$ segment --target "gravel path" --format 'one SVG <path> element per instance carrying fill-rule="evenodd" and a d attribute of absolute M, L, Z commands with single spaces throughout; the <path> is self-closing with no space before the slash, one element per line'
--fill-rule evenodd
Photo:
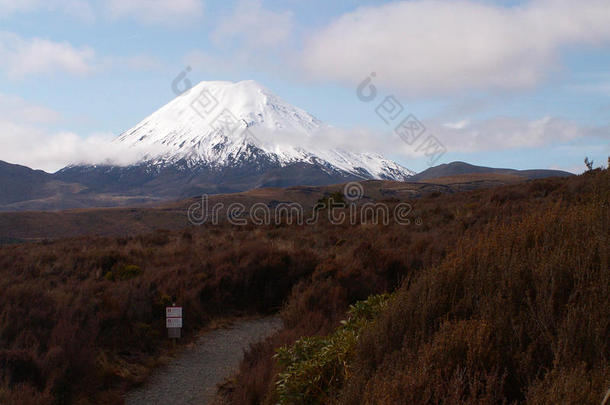
<path fill-rule="evenodd" d="M 281 321 L 279 317 L 270 317 L 262 319 L 238 321 L 229 327 L 212 331 L 201 336 L 192 347 L 187 348 L 168 364 L 153 374 L 145 385 L 127 394 L 126 399 L 126 405 L 173 405 L 194 404 L 203 405 L 208 403 L 214 399 L 217 389 L 217 385 L 235 373 L 243 356 L 243 352 L 253 343 L 260 341 L 281 327 Z"/>

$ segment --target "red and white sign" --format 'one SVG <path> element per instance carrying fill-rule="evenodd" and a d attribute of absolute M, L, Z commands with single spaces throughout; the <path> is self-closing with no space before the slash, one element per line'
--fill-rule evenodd
<path fill-rule="evenodd" d="M 166 307 L 166 317 L 169 318 L 182 318 L 182 307 L 172 306 L 174 307 Z"/>
<path fill-rule="evenodd" d="M 166 328 L 182 328 L 182 307 L 166 307 Z"/>
<path fill-rule="evenodd" d="M 166 318 L 166 327 L 169 328 L 181 328 L 182 326 L 182 318 Z"/>

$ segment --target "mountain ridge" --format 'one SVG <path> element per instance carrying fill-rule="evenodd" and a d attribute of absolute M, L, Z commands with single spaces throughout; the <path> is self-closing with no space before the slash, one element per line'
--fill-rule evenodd
<path fill-rule="evenodd" d="M 193 188 L 182 197 L 166 197 L 129 194 L 134 189 L 133 185 L 143 181 L 140 167 L 130 168 L 136 172 L 130 175 L 119 168 L 113 174 L 102 173 L 103 167 L 90 168 L 91 172 L 88 176 L 77 176 L 70 178 L 66 172 L 52 174 L 18 165 L 0 161 L 0 187 L 4 192 L 3 199 L 0 203 L 0 211 L 31 211 L 44 210 L 51 211 L 80 208 L 113 207 L 158 204 L 168 201 L 202 195 L 197 192 L 202 186 L 196 182 L 197 176 L 194 177 Z M 521 171 L 510 169 L 497 169 L 511 173 L 496 173 L 490 168 L 468 165 L 477 168 L 486 169 L 486 173 L 456 173 L 448 176 L 445 169 L 433 178 L 422 179 L 417 175 L 405 182 L 398 182 L 406 185 L 420 183 L 459 185 L 460 190 L 464 190 L 532 180 L 526 176 L 531 172 L 544 174 L 540 177 L 548 177 L 572 175 L 566 172 L 550 170 L 529 170 Z M 307 176 L 306 168 L 297 166 L 288 168 L 278 169 L 277 178 L 274 171 L 268 173 L 258 189 L 264 190 L 271 187 L 288 188 L 293 185 L 282 184 L 282 180 L 286 174 L 286 170 L 293 170 L 289 177 L 301 176 L 300 186 L 306 186 Z M 153 186 L 159 189 L 166 188 L 172 181 L 168 176 L 160 180 L 151 175 L 149 182 L 157 181 Z M 214 185 L 212 194 L 232 194 L 238 192 L 221 185 Z M 110 178 L 110 183 L 117 179 L 122 179 L 123 191 L 112 185 L 103 188 Z M 24 195 L 18 193 L 22 189 L 31 189 L 30 184 L 36 184 L 36 193 Z M 335 185 L 329 176 L 327 184 L 320 184 L 319 187 Z M 33 172 L 38 182 L 32 183 L 29 179 Z M 104 169 L 113 172 L 111 166 Z M 430 174 L 431 169 L 421 172 Z M 436 166 L 451 167 L 452 164 Z M 362 180 L 354 177 L 355 182 Z M 81 183 L 75 182 L 80 177 Z M 16 184 L 22 186 L 14 188 Z"/>

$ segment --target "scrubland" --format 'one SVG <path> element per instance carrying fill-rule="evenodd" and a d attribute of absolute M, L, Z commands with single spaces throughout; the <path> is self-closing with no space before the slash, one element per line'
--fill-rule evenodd
<path fill-rule="evenodd" d="M 288 353 L 306 337 L 320 339 L 302 359 L 320 358 L 317 352 L 333 336 L 342 336 L 340 328 L 350 306 L 375 294 L 392 293 L 385 304 L 367 316 L 343 346 L 333 343 L 342 362 L 332 356 L 312 370 L 332 370 L 310 388 L 305 381 L 291 381 L 311 393 L 294 403 L 444 404 L 559 403 L 599 403 L 610 382 L 610 273 L 608 260 L 610 179 L 608 170 L 597 170 L 572 178 L 538 180 L 514 185 L 450 194 L 435 193 L 408 201 L 414 206 L 411 225 L 362 223 L 336 225 L 322 219 L 315 225 L 234 226 L 226 223 L 122 237 L 80 237 L 1 246 L 0 257 L 0 403 L 31 404 L 117 404 L 126 389 L 143 381 L 158 357 L 167 347 L 163 307 L 175 301 L 184 307 L 185 339 L 216 320 L 239 315 L 281 312 L 285 328 L 266 341 L 250 348 L 234 381 L 224 387 L 227 400 L 234 404 L 275 403 L 281 399 L 277 383 L 290 364 L 298 368 L 300 362 L 280 361 L 276 351 Z M 383 202 L 391 206 L 400 202 L 390 199 Z M 308 376 L 307 369 L 294 375 Z"/>

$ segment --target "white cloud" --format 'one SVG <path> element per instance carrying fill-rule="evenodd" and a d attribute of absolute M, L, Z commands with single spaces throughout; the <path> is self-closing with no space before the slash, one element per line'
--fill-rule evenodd
<path fill-rule="evenodd" d="M 498 117 L 471 123 L 465 123 L 451 127 L 444 124 L 430 123 L 428 130 L 436 135 L 451 152 L 476 152 L 492 150 L 501 150 L 539 148 L 549 145 L 557 145 L 584 139 L 610 139 L 610 127 L 600 127 L 580 125 L 574 122 L 556 117 L 547 116 L 539 119 L 531 120 L 513 117 Z"/>
<path fill-rule="evenodd" d="M 192 22 L 200 18 L 203 14 L 203 2 L 200 0 L 105 0 L 105 7 L 111 18 L 115 19 L 130 18 L 144 24 L 177 25 Z"/>
<path fill-rule="evenodd" d="M 44 124 L 51 124 L 59 122 L 61 118 L 60 114 L 58 112 L 48 108 L 28 102 L 17 96 L 2 94 L 0 92 L 0 121 L 14 120 L 14 121 L 35 123 Z"/>
<path fill-rule="evenodd" d="M 40 11 L 54 12 L 59 11 L 85 21 L 93 21 L 95 18 L 95 14 L 90 2 L 83 0 L 0 0 L 0 17 L 9 16 L 16 13 L 22 13 Z"/>
<path fill-rule="evenodd" d="M 184 56 L 184 63 L 200 73 L 211 74 L 221 73 L 240 76 L 251 75 L 253 71 L 259 71 L 274 75 L 289 75 L 297 65 L 294 61 L 295 46 L 293 33 L 295 25 L 293 13 L 289 11 L 275 11 L 264 8 L 262 0 L 238 0 L 230 13 L 222 15 L 216 19 L 217 23 L 210 36 L 212 41 L 216 48 L 207 50 L 193 49 Z"/>
<path fill-rule="evenodd" d="M 31 11 L 35 9 L 40 6 L 40 0 L 22 0 L 18 1 L 12 0 L 0 0 L 0 16 L 6 16 L 11 15 L 18 12 L 24 12 Z"/>
<path fill-rule="evenodd" d="M 555 170 L 561 170 L 569 172 L 576 174 L 581 174 L 585 171 L 584 164 L 580 164 L 582 165 L 571 165 L 567 166 L 551 165 L 552 166 L 548 169 Z"/>
<path fill-rule="evenodd" d="M 203 0 L 100 0 L 96 1 L 86 0 L 0 0 L 0 17 L 4 17 L 19 13 L 46 12 L 60 12 L 87 22 L 95 21 L 99 14 L 114 20 L 129 18 L 141 23 L 152 25 L 154 24 L 175 26 L 187 22 L 195 21 L 203 15 Z"/>
<path fill-rule="evenodd" d="M 306 40 L 301 61 L 306 71 L 315 78 L 337 80 L 355 85 L 372 72 L 376 72 L 379 83 L 410 94 L 444 93 L 466 89 L 509 89 L 533 87 L 558 68 L 558 56 L 562 47 L 570 45 L 598 45 L 610 42 L 610 10 L 607 0 L 533 0 L 520 7 L 506 7 L 470 0 L 422 0 L 396 2 L 378 6 L 360 8 L 342 16 Z"/>
<path fill-rule="evenodd" d="M 452 129 L 462 129 L 469 125 L 469 120 L 462 120 L 460 121 L 454 122 L 450 122 L 443 124 L 444 127 Z"/>
<path fill-rule="evenodd" d="M 18 125 L 14 123 L 0 121 L 0 130 L 4 134 L 0 139 L 0 160 L 24 165 L 32 168 L 44 170 L 48 172 L 54 172 L 68 165 L 81 163 L 127 165 L 133 163 L 141 159 L 146 152 L 137 148 L 126 149 L 111 141 L 115 135 L 108 133 L 95 133 L 85 137 L 80 136 L 72 132 L 49 132 L 39 128 Z"/>
<path fill-rule="evenodd" d="M 110 141 L 116 136 L 109 133 L 95 133 L 82 137 L 70 131 L 54 131 L 47 129 L 45 125 L 61 123 L 61 115 L 56 111 L 26 101 L 16 96 L 0 94 L 0 160 L 24 165 L 37 169 L 53 172 L 73 163 L 106 163 L 111 162 L 118 165 L 126 165 L 138 161 L 147 151 L 142 149 L 132 148 L 128 150 Z"/>
<path fill-rule="evenodd" d="M 450 153 L 475 153 L 493 151 L 535 150 L 562 145 L 568 145 L 574 142 L 588 142 L 592 145 L 610 142 L 610 126 L 586 126 L 561 118 L 548 116 L 536 119 L 529 119 L 517 117 L 499 117 L 477 121 L 465 120 L 449 123 L 439 119 L 422 119 L 423 123 L 426 128 L 425 132 L 410 145 L 403 142 L 401 138 L 390 130 L 383 132 L 360 129 L 347 130 L 335 128 L 327 128 L 306 141 L 308 145 L 323 149 L 334 148 L 343 149 L 355 152 L 372 152 L 396 158 L 422 158 L 423 152 L 417 147 L 422 145 L 428 136 L 433 135 Z M 304 142 L 302 137 L 286 134 L 275 134 L 272 140 L 277 143 L 285 142 L 295 144 Z"/>
<path fill-rule="evenodd" d="M 76 47 L 67 42 L 57 42 L 47 39 L 38 38 L 26 39 L 12 33 L 0 31 L 0 71 L 3 70 L 10 78 L 22 78 L 28 76 L 58 73 L 64 73 L 82 76 L 101 71 L 128 69 L 137 71 L 158 69 L 163 66 L 162 61 L 152 55 L 144 54 L 139 54 L 128 56 L 97 56 L 93 48 L 88 46 Z"/>
<path fill-rule="evenodd" d="M 284 44 L 290 39 L 293 29 L 293 14 L 290 12 L 275 12 L 270 10 L 264 9 L 261 0 L 239 0 L 234 9 L 232 14 L 222 19 L 214 31 L 212 35 L 213 40 L 220 44 L 224 43 L 228 40 L 236 39 L 242 42 L 246 48 L 253 50 L 260 49 L 265 50 L 272 49 Z"/>
<path fill-rule="evenodd" d="M 64 72 L 72 74 L 83 75 L 90 73 L 93 69 L 92 63 L 95 55 L 94 49 L 87 47 L 77 48 L 67 42 L 55 42 L 47 39 L 39 38 L 26 39 L 12 33 L 0 32 L 0 69 L 5 70 L 11 77 L 22 77 L 31 75 Z"/>

